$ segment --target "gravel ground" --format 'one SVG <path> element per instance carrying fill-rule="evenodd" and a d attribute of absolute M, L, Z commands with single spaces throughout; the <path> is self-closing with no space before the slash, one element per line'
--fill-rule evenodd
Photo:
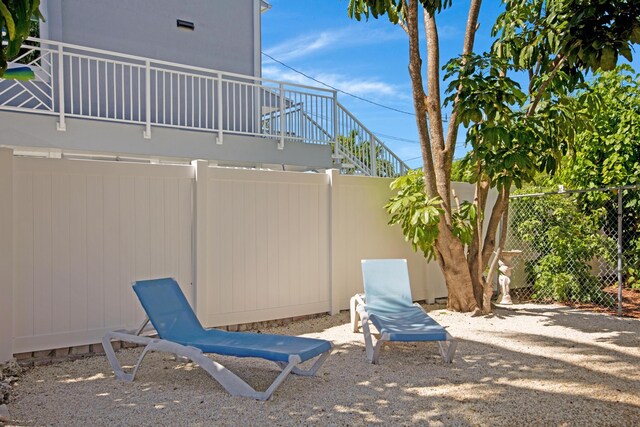
<path fill-rule="evenodd" d="M 474 318 L 428 305 L 430 314 L 460 340 L 454 363 L 446 366 L 438 355 L 436 343 L 394 344 L 383 349 L 379 366 L 366 363 L 362 334 L 351 334 L 347 313 L 313 319 L 262 331 L 329 339 L 335 344 L 334 352 L 315 377 L 290 376 L 267 403 L 230 396 L 202 370 L 190 363 L 177 363 L 164 353 L 148 355 L 134 383 L 115 381 L 105 357 L 95 357 L 30 369 L 15 387 L 9 409 L 16 425 L 191 425 L 249 426 L 317 424 L 340 425 L 529 425 L 596 425 L 627 426 L 640 425 L 640 319 L 622 319 L 558 306 L 522 305 L 508 309 L 498 308 L 493 316 Z M 275 365 L 260 360 L 219 357 L 220 361 L 260 389 L 266 388 L 276 375 Z M 139 353 L 138 348 L 119 352 L 122 360 L 131 363 Z"/>

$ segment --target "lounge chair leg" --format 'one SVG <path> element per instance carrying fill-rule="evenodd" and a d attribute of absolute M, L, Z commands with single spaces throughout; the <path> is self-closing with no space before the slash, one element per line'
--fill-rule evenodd
<path fill-rule="evenodd" d="M 132 335 L 128 331 L 122 330 L 107 333 L 103 336 L 102 343 L 107 358 L 117 378 L 124 381 L 133 381 L 137 368 L 149 349 L 149 345 L 151 345 L 153 341 L 158 341 L 148 337 Z M 133 371 L 131 374 L 124 372 L 124 371 L 116 356 L 111 342 L 113 339 L 127 342 L 131 342 L 137 344 L 146 345 L 146 346 Z"/>
<path fill-rule="evenodd" d="M 330 351 L 327 351 L 319 356 L 313 364 L 309 369 L 302 369 L 298 366 L 294 366 L 291 372 L 296 375 L 305 376 L 313 376 L 324 362 L 330 355 Z M 285 369 L 288 365 L 287 363 L 283 362 L 276 362 L 281 369 Z"/>
<path fill-rule="evenodd" d="M 452 363 L 453 358 L 457 347 L 457 341 L 451 335 L 447 333 L 447 341 L 438 341 L 439 351 L 445 363 Z"/>
<path fill-rule="evenodd" d="M 357 333 L 359 328 L 358 323 L 360 319 L 357 310 L 357 301 L 356 296 L 352 296 L 350 300 L 350 317 L 352 328 L 352 332 Z"/>
<path fill-rule="evenodd" d="M 374 350 L 373 345 L 371 334 L 370 327 L 368 323 L 368 319 L 363 319 L 362 322 L 363 333 L 365 342 L 365 347 L 367 359 L 372 363 L 373 363 Z"/>

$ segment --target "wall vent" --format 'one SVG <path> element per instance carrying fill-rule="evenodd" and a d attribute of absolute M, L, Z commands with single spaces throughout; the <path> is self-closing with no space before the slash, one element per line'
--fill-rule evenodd
<path fill-rule="evenodd" d="M 195 27 L 195 24 L 192 22 L 184 20 L 178 19 L 177 20 L 177 26 L 178 28 L 187 30 L 194 31 Z"/>

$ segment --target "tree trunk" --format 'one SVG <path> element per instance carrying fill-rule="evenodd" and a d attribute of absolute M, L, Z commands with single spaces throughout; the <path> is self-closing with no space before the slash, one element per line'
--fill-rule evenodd
<path fill-rule="evenodd" d="M 497 246 L 495 249 L 495 255 L 489 268 L 485 282 L 485 288 L 483 306 L 483 310 L 486 314 L 491 312 L 491 298 L 493 294 L 493 285 L 492 280 L 498 266 L 498 261 L 505 246 L 508 228 L 509 199 L 510 189 L 511 188 L 505 187 L 501 189 L 501 195 L 503 195 L 503 200 L 502 204 L 501 217 L 500 238 Z"/>
<path fill-rule="evenodd" d="M 404 27 L 409 39 L 409 73 L 411 78 L 413 99 L 424 167 L 425 192 L 431 198 L 438 196 L 443 202 L 444 215 L 440 218 L 438 239 L 436 243 L 437 258 L 444 276 L 448 290 L 448 308 L 455 311 L 468 312 L 478 311 L 479 303 L 474 294 L 474 289 L 471 272 L 467 265 L 465 247 L 459 239 L 452 234 L 451 221 L 452 216 L 450 174 L 455 144 L 445 145 L 445 137 L 442 125 L 442 115 L 440 95 L 440 83 L 439 42 L 435 19 L 425 11 L 426 47 L 428 59 L 426 78 L 428 93 L 425 93 L 422 71 L 422 60 L 420 52 L 418 16 L 418 0 L 403 0 L 404 18 Z M 472 49 L 479 9 L 482 0 L 471 0 L 464 50 L 468 54 Z M 459 127 L 455 119 L 450 123 L 449 136 L 456 133 L 450 127 Z M 427 114 L 430 116 L 431 129 L 427 120 Z"/>
<path fill-rule="evenodd" d="M 471 277 L 474 293 L 478 306 L 482 306 L 484 290 L 483 274 L 485 267 L 481 254 L 481 243 L 483 240 L 483 215 L 486 208 L 486 202 L 490 187 L 489 181 L 479 180 L 476 184 L 474 203 L 476 205 L 478 214 L 473 229 L 473 235 L 472 242 L 469 246 L 467 253 L 467 262 Z M 481 168 L 478 163 L 477 169 L 478 176 L 481 176 Z"/>
<path fill-rule="evenodd" d="M 478 310 L 478 305 L 473 290 L 471 275 L 466 262 L 464 247 L 457 237 L 455 237 L 447 226 L 441 222 L 440 227 L 439 236 L 436 243 L 436 247 L 438 254 L 438 260 L 445 279 L 448 291 L 448 299 L 447 308 L 452 311 L 471 312 Z"/>

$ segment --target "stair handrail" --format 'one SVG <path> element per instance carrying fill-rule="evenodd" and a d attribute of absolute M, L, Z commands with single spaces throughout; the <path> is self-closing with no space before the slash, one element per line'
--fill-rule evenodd
<path fill-rule="evenodd" d="M 367 134 L 371 136 L 371 142 L 373 143 L 370 149 L 372 152 L 376 153 L 376 147 L 379 147 L 400 166 L 400 170 L 395 172 L 399 175 L 404 175 L 411 168 L 382 142 L 379 138 L 349 111 L 341 103 L 337 102 L 336 107 L 345 114 Z M 363 167 L 363 172 L 373 176 L 378 176 L 378 170 L 370 170 L 371 168 Z M 348 153 L 350 160 L 356 157 L 355 153 Z M 342 154 L 346 154 L 344 148 L 346 148 L 341 145 Z M 362 161 L 358 162 L 353 162 L 354 164 L 359 163 L 363 166 L 365 164 Z M 341 129 L 341 126 L 337 127 Z M 337 135 L 335 137 L 337 140 Z"/>

